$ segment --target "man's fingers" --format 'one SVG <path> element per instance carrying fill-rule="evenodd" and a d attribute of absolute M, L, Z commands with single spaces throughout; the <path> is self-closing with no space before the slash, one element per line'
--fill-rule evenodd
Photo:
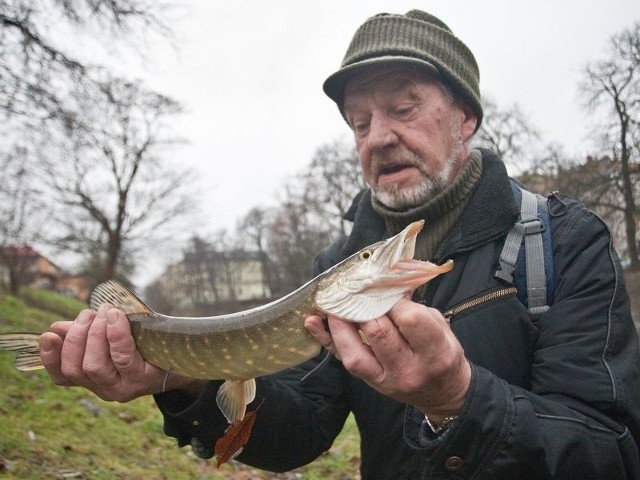
<path fill-rule="evenodd" d="M 305 319 L 304 325 L 307 330 L 321 346 L 335 355 L 335 350 L 331 334 L 327 329 L 325 322 L 319 315 L 312 315 Z"/>
<path fill-rule="evenodd" d="M 74 384 L 83 385 L 83 381 L 86 377 L 83 370 L 83 362 L 85 354 L 88 334 L 96 313 L 90 310 L 83 310 L 69 328 L 65 337 L 61 353 L 61 363 L 60 368 L 62 373 Z"/>
<path fill-rule="evenodd" d="M 385 366 L 387 370 L 392 370 L 396 365 L 401 366 L 405 364 L 408 355 L 412 354 L 411 350 L 407 342 L 389 317 L 384 316 L 361 325 L 361 330 L 369 345 L 381 365 Z"/>
<path fill-rule="evenodd" d="M 457 342 L 448 324 L 440 312 L 434 309 L 413 303 L 409 301 L 401 300 L 391 309 L 388 315 L 397 327 L 399 333 L 414 353 L 426 362 L 432 364 L 433 360 L 447 355 L 450 344 Z"/>
<path fill-rule="evenodd" d="M 110 347 L 107 337 L 107 313 L 110 307 L 104 304 L 98 311 L 88 331 L 88 335 L 82 368 L 87 377 L 95 384 L 107 388 L 116 384 L 118 380 L 118 373 L 112 361 L 110 353 Z"/>
<path fill-rule="evenodd" d="M 108 341 L 110 358 L 118 372 L 122 375 L 144 370 L 145 366 L 144 361 L 137 349 L 135 342 L 132 336 L 129 322 L 125 314 L 122 311 L 112 308 L 107 311 L 106 336 Z"/>
<path fill-rule="evenodd" d="M 163 391 L 166 386 L 166 372 L 144 361 L 137 348 L 131 333 L 129 321 L 124 313 L 110 305 L 103 305 L 98 312 L 87 310 L 81 312 L 73 322 L 57 322 L 51 325 L 50 330 L 40 337 L 40 354 L 44 365 L 54 383 L 64 386 L 81 386 L 87 388 L 104 400 L 125 402 L 143 395 Z M 191 380 L 176 376 L 171 385 L 191 385 Z"/>
<path fill-rule="evenodd" d="M 40 356 L 44 366 L 48 374 L 54 383 L 61 386 L 71 386 L 72 384 L 66 376 L 62 372 L 60 367 L 61 359 L 61 355 L 63 340 L 58 334 L 50 332 L 45 332 L 40 337 L 39 343 L 40 349 Z"/>
<path fill-rule="evenodd" d="M 67 333 L 69 329 L 72 325 L 74 321 L 58 321 L 51 324 L 49 328 L 49 332 L 55 333 L 63 339 L 65 338 Z"/>
<path fill-rule="evenodd" d="M 347 370 L 358 376 L 368 380 L 379 378 L 383 373 L 383 369 L 380 363 L 372 352 L 371 347 L 364 343 L 359 331 L 360 324 L 358 324 L 330 316 L 328 320 L 329 326 L 337 354 L 340 359 Z"/>

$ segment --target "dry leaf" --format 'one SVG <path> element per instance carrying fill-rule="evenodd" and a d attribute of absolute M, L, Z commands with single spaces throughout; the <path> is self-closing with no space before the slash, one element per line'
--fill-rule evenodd
<path fill-rule="evenodd" d="M 223 436 L 216 441 L 215 448 L 215 454 L 218 467 L 239 455 L 245 445 L 248 441 L 256 418 L 257 409 L 246 413 L 243 419 L 234 421 L 226 430 Z"/>

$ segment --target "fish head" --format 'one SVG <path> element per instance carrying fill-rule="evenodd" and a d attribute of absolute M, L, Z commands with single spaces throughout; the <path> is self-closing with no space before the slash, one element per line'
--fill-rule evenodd
<path fill-rule="evenodd" d="M 363 322 L 377 318 L 387 313 L 396 302 L 406 294 L 440 274 L 450 271 L 453 267 L 453 262 L 449 261 L 439 266 L 430 262 L 413 259 L 417 235 L 423 229 L 424 221 L 410 223 L 405 229 L 395 236 L 364 248 L 333 267 L 320 282 L 316 297 L 316 304 L 324 313 L 337 316 L 347 320 Z"/>

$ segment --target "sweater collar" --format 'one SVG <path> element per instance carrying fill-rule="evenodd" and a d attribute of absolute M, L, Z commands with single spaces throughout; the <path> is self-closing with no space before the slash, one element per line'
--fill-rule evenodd
<path fill-rule="evenodd" d="M 473 149 L 461 172 L 450 186 L 434 198 L 423 204 L 407 210 L 401 211 L 392 210 L 382 204 L 377 199 L 372 198 L 373 209 L 385 220 L 390 236 L 398 233 L 410 223 L 424 218 L 427 228 L 447 217 L 456 217 L 467 202 L 480 177 L 482 169 L 481 155 L 480 151 Z"/>

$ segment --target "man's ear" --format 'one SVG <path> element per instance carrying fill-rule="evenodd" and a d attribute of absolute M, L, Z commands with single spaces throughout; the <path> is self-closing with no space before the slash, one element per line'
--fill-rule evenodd
<path fill-rule="evenodd" d="M 461 109 L 464 117 L 461 130 L 461 134 L 464 142 L 466 142 L 472 137 L 476 130 L 478 123 L 478 118 L 476 114 L 469 106 L 462 102 Z"/>

